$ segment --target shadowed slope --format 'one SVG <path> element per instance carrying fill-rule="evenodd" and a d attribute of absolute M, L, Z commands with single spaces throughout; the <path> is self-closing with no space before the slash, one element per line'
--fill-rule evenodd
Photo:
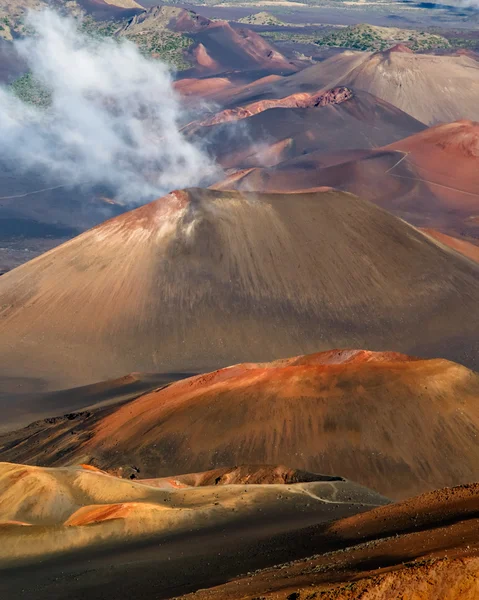
<path fill-rule="evenodd" d="M 250 527 L 255 521 L 258 540 L 275 532 L 292 530 L 310 523 L 319 523 L 388 503 L 387 499 L 358 485 L 340 478 L 326 478 L 320 475 L 308 474 L 308 481 L 255 484 L 229 485 L 174 488 L 170 486 L 151 486 L 145 483 L 119 479 L 91 468 L 81 467 L 49 469 L 0 462 L 0 524 L 5 531 L 8 542 L 0 550 L 0 569 L 19 562 L 63 554 L 85 548 L 102 548 L 108 543 L 118 546 L 176 536 L 188 531 L 189 535 L 221 526 L 231 534 L 243 526 Z M 265 534 L 258 526 L 262 520 L 265 526 Z M 268 525 L 275 522 L 276 526 L 267 533 Z M 14 523 L 20 523 L 31 527 L 19 527 Z M 253 477 L 255 472 L 252 466 L 249 470 Z"/>
<path fill-rule="evenodd" d="M 479 267 L 378 208 L 351 195 L 333 191 L 307 194 L 262 195 L 195 189 L 178 192 L 98 226 L 67 243 L 0 277 L 0 375 L 44 379 L 50 387 L 78 386 L 135 371 L 170 373 L 204 371 L 246 360 L 259 361 L 339 347 L 362 347 L 381 350 L 390 349 L 429 356 L 443 356 L 473 366 L 477 361 Z"/>
<path fill-rule="evenodd" d="M 241 485 L 262 484 L 291 484 L 300 482 L 323 481 L 339 481 L 343 478 L 332 476 L 320 475 L 282 466 L 274 467 L 270 465 L 244 465 L 237 467 L 223 467 L 203 472 L 178 475 L 173 478 L 142 479 L 141 482 L 156 487 L 180 487 L 191 486 L 196 487 L 210 485 L 226 485 L 237 484 Z"/>
<path fill-rule="evenodd" d="M 192 123 L 186 130 L 192 138 L 207 142 L 221 164 L 228 168 L 242 168 L 254 166 L 266 166 L 299 156 L 307 152 L 322 151 L 329 154 L 356 148 L 369 149 L 395 142 L 425 129 L 421 123 L 389 104 L 365 92 L 354 92 L 353 96 L 343 95 L 341 102 L 333 101 L 326 103 L 325 99 L 337 96 L 334 89 L 321 93 L 316 92 L 296 94 L 282 99 L 260 101 L 254 104 L 220 112 L 204 123 L 220 123 L 201 126 Z M 280 153 L 276 161 L 268 162 L 265 154 L 273 144 L 288 144 L 287 152 Z M 226 118 L 234 119 L 239 116 L 242 120 L 238 123 L 227 123 Z M 325 104 L 314 105 L 316 100 Z M 272 108 L 272 103 L 278 107 Z"/>
<path fill-rule="evenodd" d="M 81 489 L 82 501 L 94 502 L 68 518 L 65 526 L 28 526 L 12 519 L 2 529 L 15 551 L 10 561 L 24 552 L 31 557 L 43 549 L 42 563 L 1 570 L 0 591 L 6 597 L 17 597 L 20 593 L 44 600 L 54 597 L 105 599 L 105 592 L 119 600 L 127 600 L 137 596 L 159 600 L 175 597 L 188 591 L 196 592 L 191 598 L 206 600 L 274 599 L 279 600 L 396 600 L 399 594 L 407 600 L 476 600 L 479 571 L 477 530 L 479 513 L 478 484 L 436 491 L 398 504 L 383 506 L 362 513 L 367 502 L 385 505 L 386 500 L 349 482 L 329 484 L 319 482 L 288 485 L 219 486 L 168 491 L 117 480 L 100 473 L 82 473 L 82 469 L 29 469 L 19 465 L 1 465 L 4 483 L 11 477 L 12 498 L 20 498 L 28 482 L 41 489 L 42 479 L 55 487 L 49 498 L 61 492 L 75 498 Z M 145 533 L 155 526 L 159 532 L 169 520 L 177 534 L 152 537 Z M 99 494 L 124 501 L 108 507 L 94 504 Z M 49 558 L 48 553 L 63 546 L 70 550 Z M 22 517 L 32 517 L 39 505 L 34 503 Z M 189 521 L 186 536 L 179 532 L 187 517 Z M 43 519 L 60 507 L 50 504 Z M 101 537 L 114 543 L 101 547 Z M 86 549 L 72 552 L 72 545 Z M 142 535 L 142 544 L 134 540 L 137 535 Z M 133 534 L 125 544 L 127 532 Z"/>
<path fill-rule="evenodd" d="M 201 471 L 230 464 L 290 464 L 293 468 L 333 475 L 339 472 L 390 497 L 397 498 L 442 486 L 463 483 L 479 478 L 477 438 L 479 434 L 479 376 L 462 366 L 443 360 L 420 360 L 397 354 L 342 350 L 262 364 L 242 364 L 178 382 L 98 415 L 93 413 L 78 421 L 34 424 L 23 430 L 0 436 L 0 459 L 10 461 L 54 465 L 89 463 L 127 476 L 151 478 L 176 473 Z M 223 478 L 225 473 L 220 471 L 210 479 Z"/>
<path fill-rule="evenodd" d="M 68 412 L 67 418 L 74 419 L 79 411 L 102 407 L 133 399 L 141 394 L 180 379 L 191 376 L 191 373 L 150 374 L 142 373 L 132 373 L 123 377 L 71 389 L 67 389 L 50 392 L 42 390 L 43 382 L 37 379 L 19 378 L 12 378 L 6 377 L 1 379 L 0 408 L 2 417 L 0 425 L 0 431 L 8 430 L 29 424 L 34 420 L 47 417 L 51 420 L 59 415 L 64 415 Z"/>
<path fill-rule="evenodd" d="M 281 600 L 393 600 L 399 598 L 406 600 L 474 600 L 479 590 L 479 547 L 474 532 L 478 526 L 479 508 L 479 484 L 440 490 L 404 502 L 383 507 L 333 523 L 327 530 L 316 533 L 316 547 L 322 552 L 308 558 L 251 574 L 209 590 L 201 590 L 191 597 L 200 600 L 234 600 L 259 598 Z M 350 546 L 341 551 L 325 553 L 326 549 Z"/>

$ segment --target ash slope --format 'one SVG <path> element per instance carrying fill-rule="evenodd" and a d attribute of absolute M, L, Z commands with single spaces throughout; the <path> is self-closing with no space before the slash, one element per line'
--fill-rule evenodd
<path fill-rule="evenodd" d="M 353 195 L 335 191 L 297 194 L 254 194 L 194 189 L 178 192 L 109 221 L 0 277 L 0 377 L 42 378 L 50 388 L 73 387 L 120 376 L 130 372 L 202 372 L 246 360 L 261 361 L 341 347 L 359 347 L 377 350 L 394 350 L 427 356 L 442 356 L 473 367 L 477 363 L 479 266 L 438 244 L 414 228 Z"/>
<path fill-rule="evenodd" d="M 293 468 L 333 475 L 338 472 L 391 498 L 400 498 L 447 485 L 455 485 L 479 479 L 477 437 L 479 433 L 479 375 L 460 365 L 443 360 L 423 360 L 392 353 L 344 350 L 327 352 L 264 364 L 242 364 L 184 380 L 142 396 L 132 402 L 68 419 L 36 423 L 22 430 L 0 436 L 0 460 L 54 466 L 87 463 L 127 476 L 151 478 L 176 473 L 188 473 L 217 468 L 206 478 L 211 482 L 248 475 L 223 472 L 220 467 L 230 464 L 290 464 Z M 190 477 L 178 479 L 178 485 L 193 481 Z"/>

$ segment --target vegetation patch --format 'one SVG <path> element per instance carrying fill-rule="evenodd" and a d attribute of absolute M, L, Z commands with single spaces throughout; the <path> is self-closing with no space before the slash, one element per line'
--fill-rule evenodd
<path fill-rule="evenodd" d="M 352 26 L 343 28 L 338 31 L 333 32 L 319 39 L 316 43 L 321 46 L 335 47 L 368 51 L 381 51 L 386 50 L 398 44 L 404 44 L 414 51 L 421 51 L 440 48 L 451 48 L 450 42 L 442 36 L 421 31 L 384 27 L 378 27 L 365 24 Z"/>
<path fill-rule="evenodd" d="M 261 12 L 252 14 L 239 19 L 238 22 L 241 23 L 253 25 L 276 26 L 283 26 L 288 25 L 273 15 L 265 11 Z"/>
<path fill-rule="evenodd" d="M 164 61 L 179 71 L 187 69 L 191 66 L 185 58 L 184 51 L 192 45 L 193 41 L 191 38 L 185 35 L 165 30 L 162 30 L 146 34 L 140 33 L 139 34 L 124 36 L 131 41 L 136 44 L 142 53 Z"/>
<path fill-rule="evenodd" d="M 39 81 L 35 79 L 31 73 L 27 73 L 20 77 L 13 82 L 10 87 L 13 93 L 21 100 L 26 103 L 43 108 L 48 107 L 52 102 L 51 94 Z"/>

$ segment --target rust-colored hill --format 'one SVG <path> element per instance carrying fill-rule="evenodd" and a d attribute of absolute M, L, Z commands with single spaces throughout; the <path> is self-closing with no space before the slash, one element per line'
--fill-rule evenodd
<path fill-rule="evenodd" d="M 467 257 L 479 263 L 479 246 L 465 240 L 453 237 L 432 229 L 423 229 L 424 233 L 432 237 L 443 244 L 452 248 Z"/>
<path fill-rule="evenodd" d="M 290 464 L 293 468 L 332 475 L 340 473 L 391 498 L 400 498 L 446 485 L 460 484 L 479 478 L 479 454 L 476 441 L 479 430 L 479 375 L 460 365 L 443 360 L 422 360 L 392 353 L 338 350 L 264 364 L 242 364 L 177 382 L 101 413 L 91 411 L 72 420 L 58 419 L 51 422 L 38 422 L 22 430 L 0 436 L 0 459 L 53 466 L 86 463 L 127 476 L 147 478 L 202 471 L 230 464 Z M 226 476 L 222 470 L 211 474 L 209 481 Z"/>
<path fill-rule="evenodd" d="M 172 193 L 159 200 L 111 220 L 0 277 L 0 377 L 42 381 L 43 389 L 68 388 L 117 377 L 129 372 L 196 373 L 247 360 L 261 361 L 341 347 L 361 347 L 376 350 L 393 350 L 426 356 L 442 356 L 473 367 L 477 364 L 479 267 L 375 206 L 346 193 L 334 191 L 298 194 L 254 194 L 195 189 Z"/>
<path fill-rule="evenodd" d="M 305 189 L 323 186 L 332 186 L 366 197 L 381 206 L 414 224 L 443 231 L 451 234 L 479 239 L 479 228 L 475 219 L 479 213 L 479 124 L 469 121 L 458 121 L 453 123 L 436 126 L 379 149 L 331 154 L 324 151 L 313 152 L 291 160 L 285 160 L 271 169 L 251 170 L 215 185 L 219 187 L 265 191 Z"/>

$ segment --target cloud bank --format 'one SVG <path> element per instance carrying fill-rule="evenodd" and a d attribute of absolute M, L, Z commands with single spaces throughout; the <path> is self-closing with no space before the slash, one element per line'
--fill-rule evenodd
<path fill-rule="evenodd" d="M 36 32 L 31 37 L 16 43 L 17 51 L 25 59 L 32 74 L 51 94 L 51 105 L 46 109 L 21 102 L 8 88 L 0 88 L 0 157 L 12 161 L 18 169 L 40 171 L 54 184 L 105 186 L 121 201 L 130 204 L 139 204 L 175 189 L 199 184 L 217 175 L 215 163 L 204 151 L 187 140 L 179 130 L 183 112 L 179 97 L 172 88 L 172 78 L 166 64 L 145 58 L 131 42 L 107 39 L 94 40 L 78 32 L 73 20 L 61 16 L 50 10 L 29 14 L 28 26 Z"/>

